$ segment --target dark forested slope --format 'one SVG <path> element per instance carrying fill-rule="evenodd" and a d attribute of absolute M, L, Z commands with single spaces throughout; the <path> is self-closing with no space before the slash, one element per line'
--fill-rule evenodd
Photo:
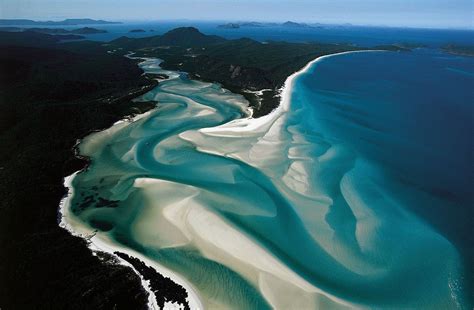
<path fill-rule="evenodd" d="M 86 161 L 75 158 L 73 148 L 77 139 L 83 137 L 92 131 L 107 127 L 124 116 L 152 108 L 154 103 L 130 103 L 130 91 L 136 96 L 154 86 L 156 82 L 145 79 L 134 61 L 118 56 L 94 56 L 74 53 L 50 47 L 1 46 L 0 52 L 0 194 L 2 198 L 0 204 L 0 309 L 146 309 L 147 294 L 142 287 L 139 278 L 130 268 L 111 263 L 114 259 L 104 253 L 94 257 L 82 238 L 74 237 L 58 226 L 58 205 L 66 190 L 62 185 L 64 177 L 83 167 Z"/>

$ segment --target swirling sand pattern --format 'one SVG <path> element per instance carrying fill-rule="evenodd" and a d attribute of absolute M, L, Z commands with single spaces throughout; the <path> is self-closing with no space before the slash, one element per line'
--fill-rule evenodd
<path fill-rule="evenodd" d="M 407 211 L 387 188 L 390 182 L 376 167 L 343 144 L 334 143 L 304 124 L 302 118 L 307 112 L 305 106 L 291 91 L 296 75 L 287 80 L 282 106 L 266 117 L 255 120 L 247 118 L 246 101 L 214 84 L 190 80 L 183 74 L 164 71 L 171 77 L 141 99 L 159 101 L 157 108 L 134 122 L 122 122 L 104 131 L 92 134 L 80 143 L 80 153 L 92 158 L 91 166 L 72 180 L 75 195 L 71 198 L 70 215 L 117 242 L 143 254 L 184 277 L 198 293 L 200 301 L 205 308 L 262 309 L 269 308 L 288 309 L 343 308 L 407 308 L 448 309 L 462 306 L 462 300 L 454 285 L 459 279 L 459 259 L 455 248 L 443 237 Z M 162 72 L 158 60 L 149 59 L 140 65 L 148 72 Z"/>

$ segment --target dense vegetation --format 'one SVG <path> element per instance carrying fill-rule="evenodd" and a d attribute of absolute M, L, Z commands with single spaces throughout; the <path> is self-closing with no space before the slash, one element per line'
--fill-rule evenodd
<path fill-rule="evenodd" d="M 86 161 L 75 158 L 73 148 L 77 139 L 83 137 L 92 131 L 107 127 L 124 116 L 144 111 L 153 107 L 154 103 L 130 103 L 128 92 L 134 92 L 135 96 L 154 86 L 154 82 L 141 76 L 142 72 L 134 62 L 123 57 L 106 55 L 96 57 L 50 48 L 14 47 L 0 46 L 0 194 L 2 198 L 0 204 L 0 308 L 5 309 L 128 309 L 146 309 L 147 294 L 141 286 L 139 277 L 129 268 L 111 263 L 115 259 L 105 254 L 93 256 L 83 239 L 74 237 L 58 226 L 58 205 L 65 192 L 63 177 L 85 166 Z"/>

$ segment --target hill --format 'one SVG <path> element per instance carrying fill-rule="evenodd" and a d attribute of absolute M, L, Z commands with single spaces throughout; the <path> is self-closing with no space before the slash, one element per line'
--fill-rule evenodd
<path fill-rule="evenodd" d="M 282 23 L 282 26 L 286 27 L 299 28 L 311 28 L 311 26 L 307 24 L 303 23 L 298 23 L 290 21 L 289 21 Z"/>
<path fill-rule="evenodd" d="M 226 41 L 224 38 L 212 35 L 206 35 L 202 34 L 199 30 L 193 27 L 183 27 L 181 28 L 177 28 L 170 31 L 161 36 L 157 43 L 162 45 L 179 46 L 200 46 L 209 45 L 217 43 Z"/>
<path fill-rule="evenodd" d="M 99 29 L 88 27 L 82 27 L 84 28 L 75 29 L 71 30 L 70 33 L 79 34 L 91 34 L 108 33 L 106 32 L 108 31 Z"/>

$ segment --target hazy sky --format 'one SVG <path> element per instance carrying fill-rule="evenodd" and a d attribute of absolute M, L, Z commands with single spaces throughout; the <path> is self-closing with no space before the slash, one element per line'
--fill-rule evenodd
<path fill-rule="evenodd" d="M 0 18 L 60 19 L 85 17 L 115 20 L 165 20 L 180 19 L 203 20 L 231 20 L 284 21 L 289 20 L 305 22 L 340 23 L 369 24 L 375 25 L 468 28 L 473 29 L 473 6 L 474 0 L 290 0 L 175 0 L 0 0 Z"/>

